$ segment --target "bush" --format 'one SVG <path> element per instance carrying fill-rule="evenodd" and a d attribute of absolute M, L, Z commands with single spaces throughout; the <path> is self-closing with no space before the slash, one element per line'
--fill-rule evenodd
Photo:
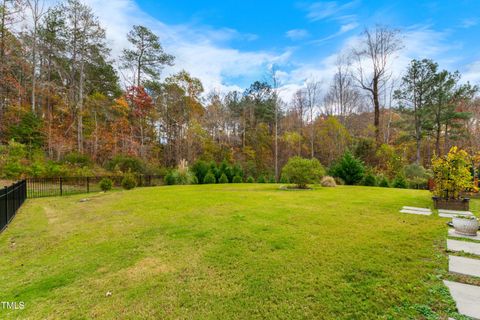
<path fill-rule="evenodd" d="M 282 175 L 280 179 L 280 183 L 286 183 L 284 184 L 289 183 L 290 183 L 289 178 L 283 175 Z"/>
<path fill-rule="evenodd" d="M 166 185 L 175 185 L 176 183 L 176 178 L 173 172 L 174 171 L 171 171 L 164 177 L 164 181 Z"/>
<path fill-rule="evenodd" d="M 192 173 L 195 175 L 200 183 L 203 183 L 205 177 L 209 171 L 210 167 L 209 166 L 205 161 L 200 160 L 193 164 L 193 166 L 191 168 Z"/>
<path fill-rule="evenodd" d="M 324 176 L 321 181 L 321 185 L 324 187 L 336 187 L 336 183 L 334 178 L 330 176 Z"/>
<path fill-rule="evenodd" d="M 353 185 L 358 183 L 362 181 L 364 175 L 365 169 L 362 161 L 354 157 L 350 152 L 346 152 L 342 158 L 338 162 L 334 164 L 330 170 L 332 176 L 341 178 L 348 185 Z"/>
<path fill-rule="evenodd" d="M 221 174 L 219 179 L 220 179 L 222 174 L 225 174 L 228 180 L 228 182 L 232 181 L 235 174 L 233 167 L 231 166 L 227 160 L 223 160 L 219 166 L 218 171 L 219 169 L 220 174 Z"/>
<path fill-rule="evenodd" d="M 242 168 L 239 164 L 237 164 L 233 166 L 233 171 L 234 177 L 237 176 L 242 177 L 244 176 L 244 172 Z"/>
<path fill-rule="evenodd" d="M 387 178 L 383 176 L 380 181 L 378 185 L 380 187 L 389 188 L 390 186 L 390 184 Z"/>
<path fill-rule="evenodd" d="M 25 145 L 28 150 L 29 155 L 36 149 L 42 148 L 44 146 L 45 136 L 43 129 L 44 124 L 42 118 L 31 112 L 26 112 L 28 113 L 23 113 L 20 117 L 20 122 L 15 124 L 11 124 L 6 133 L 10 134 L 9 135 L 9 139 Z"/>
<path fill-rule="evenodd" d="M 364 178 L 362 182 L 363 186 L 376 186 L 376 180 L 375 176 L 371 173 L 368 173 L 368 174 L 364 176 Z"/>
<path fill-rule="evenodd" d="M 307 188 L 307 184 L 316 183 L 321 179 L 325 173 L 325 171 L 323 167 L 317 159 L 306 159 L 296 156 L 289 159 L 287 163 L 282 170 L 282 175 L 288 178 L 290 182 L 296 184 L 297 187 L 302 189 Z"/>
<path fill-rule="evenodd" d="M 257 180 L 257 183 L 265 183 L 267 182 L 265 177 L 264 175 L 260 175 Z"/>
<path fill-rule="evenodd" d="M 345 185 L 345 182 L 342 178 L 338 177 L 334 177 L 334 179 L 337 185 Z"/>
<path fill-rule="evenodd" d="M 113 181 L 111 179 L 107 178 L 103 178 L 99 183 L 99 185 L 102 191 L 106 192 L 112 189 L 113 185 Z"/>
<path fill-rule="evenodd" d="M 247 177 L 246 182 L 249 183 L 254 183 L 255 181 L 255 180 L 252 176 L 248 176 L 250 177 Z"/>
<path fill-rule="evenodd" d="M 92 162 L 88 156 L 77 152 L 71 152 L 64 157 L 64 161 L 65 163 L 79 167 L 88 167 L 92 165 Z"/>
<path fill-rule="evenodd" d="M 405 178 L 402 174 L 400 174 L 396 176 L 392 183 L 392 187 L 396 188 L 400 188 L 405 189 L 407 188 L 407 182 Z"/>
<path fill-rule="evenodd" d="M 134 157 L 119 155 L 110 160 L 107 165 L 107 169 L 111 171 L 119 170 L 124 173 L 128 172 L 137 173 L 144 173 L 145 167 L 143 163 L 140 159 Z"/>
<path fill-rule="evenodd" d="M 273 184 L 277 183 L 275 177 L 273 176 L 271 176 L 269 180 L 269 183 Z"/>
<path fill-rule="evenodd" d="M 130 190 L 136 187 L 137 185 L 136 179 L 134 175 L 133 174 L 129 172 L 130 173 L 125 174 L 121 182 L 122 187 L 126 190 Z"/>
<path fill-rule="evenodd" d="M 448 154 L 442 157 L 435 157 L 432 161 L 432 169 L 434 173 L 435 188 L 434 191 L 435 196 L 441 197 L 445 199 L 460 199 L 462 192 L 463 192 L 469 189 L 475 189 L 473 182 L 472 174 L 470 170 L 472 163 L 472 158 L 466 151 L 458 149 L 459 148 L 455 146 L 450 149 Z"/>
<path fill-rule="evenodd" d="M 232 183 L 242 183 L 243 181 L 242 177 L 237 175 L 235 176 L 234 177 L 232 181 Z"/>
<path fill-rule="evenodd" d="M 409 164 L 411 165 L 406 165 L 403 169 L 404 174 L 410 187 L 416 189 L 424 189 L 428 188 L 428 179 L 432 177 L 431 171 L 425 169 L 423 166 L 416 164 Z"/>
<path fill-rule="evenodd" d="M 203 183 L 206 184 L 214 184 L 216 183 L 216 179 L 214 174 L 210 171 L 205 175 Z"/>
<path fill-rule="evenodd" d="M 229 183 L 229 180 L 226 174 L 224 173 L 222 173 L 218 182 L 221 184 L 225 184 Z"/>
<path fill-rule="evenodd" d="M 196 175 L 192 175 L 191 180 L 191 184 L 195 185 L 199 184 L 199 181 Z"/>

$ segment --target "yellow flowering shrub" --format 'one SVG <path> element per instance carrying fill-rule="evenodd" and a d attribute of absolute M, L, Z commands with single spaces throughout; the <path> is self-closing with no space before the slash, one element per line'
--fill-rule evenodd
<path fill-rule="evenodd" d="M 447 155 L 440 157 L 435 157 L 432 161 L 432 169 L 434 174 L 435 188 L 433 192 L 436 196 L 448 199 L 459 199 L 461 195 L 465 190 L 474 188 L 473 179 L 470 169 L 471 168 L 472 160 L 467 152 L 458 148 L 457 146 L 452 147 Z"/>

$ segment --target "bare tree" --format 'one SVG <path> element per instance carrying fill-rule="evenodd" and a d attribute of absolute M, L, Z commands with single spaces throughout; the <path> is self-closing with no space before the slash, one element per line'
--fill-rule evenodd
<path fill-rule="evenodd" d="M 320 92 L 320 88 L 321 82 L 312 79 L 307 81 L 305 90 L 307 102 L 307 106 L 309 114 L 310 128 L 310 138 L 311 154 L 311 158 L 314 158 L 314 149 L 315 127 L 314 122 L 315 110 L 317 109 L 319 100 Z"/>
<path fill-rule="evenodd" d="M 381 144 L 380 129 L 380 97 L 383 86 L 390 75 L 388 71 L 390 59 L 393 59 L 394 54 L 402 48 L 402 41 L 398 30 L 388 28 L 390 27 L 377 25 L 374 29 L 365 29 L 362 35 L 362 40 L 357 48 L 352 49 L 352 56 L 356 63 L 356 70 L 353 74 L 360 88 L 368 92 L 373 102 L 374 110 L 374 117 L 375 135 L 377 144 Z"/>
<path fill-rule="evenodd" d="M 307 109 L 307 105 L 306 92 L 304 89 L 300 89 L 295 92 L 295 93 L 292 99 L 293 107 L 293 109 L 297 118 L 298 124 L 297 122 L 299 136 L 303 136 L 304 118 Z M 298 150 L 299 150 L 298 154 L 300 155 L 301 151 L 302 140 L 300 139 L 298 142 Z"/>
<path fill-rule="evenodd" d="M 280 85 L 277 73 L 277 69 L 275 65 L 273 65 L 270 71 L 270 75 L 271 77 L 273 94 L 274 112 L 274 153 L 275 181 L 278 182 L 279 178 L 278 155 L 278 124 L 279 102 L 280 104 L 279 97 L 279 89 Z"/>
<path fill-rule="evenodd" d="M 328 115 L 337 115 L 342 123 L 342 124 L 346 125 L 347 119 L 356 109 L 360 108 L 362 103 L 363 103 L 361 94 L 356 87 L 350 69 L 350 64 L 344 55 L 339 55 L 336 62 L 336 67 L 337 71 L 333 78 L 332 83 L 327 93 L 324 98 L 325 112 Z"/>
<path fill-rule="evenodd" d="M 32 76 L 31 108 L 32 112 L 36 112 L 36 82 L 37 60 L 37 50 L 38 36 L 39 24 L 45 12 L 45 4 L 44 0 L 26 0 L 26 4 L 30 12 L 33 24 L 32 29 L 32 73 L 31 78 Z"/>
<path fill-rule="evenodd" d="M 86 74 L 88 65 L 94 63 L 95 58 L 101 56 L 106 57 L 110 51 L 106 47 L 105 39 L 106 41 L 105 31 L 101 26 L 99 20 L 94 14 L 91 8 L 83 4 L 78 0 L 69 0 L 59 5 L 58 10 L 64 15 L 65 26 L 63 29 L 66 46 L 66 57 L 70 60 L 70 64 L 67 77 L 70 87 L 70 100 L 74 106 L 74 110 L 77 121 L 77 144 L 78 152 L 83 153 L 84 136 L 83 129 L 83 119 L 86 81 L 88 80 Z"/>

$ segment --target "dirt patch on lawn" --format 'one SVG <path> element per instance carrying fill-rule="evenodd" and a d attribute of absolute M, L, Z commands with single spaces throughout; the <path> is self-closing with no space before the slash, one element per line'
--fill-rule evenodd
<path fill-rule="evenodd" d="M 156 258 L 149 257 L 143 259 L 139 261 L 133 266 L 129 268 L 125 269 L 126 276 L 133 281 L 142 279 L 147 276 L 166 273 L 174 271 L 172 267 L 165 264 Z"/>

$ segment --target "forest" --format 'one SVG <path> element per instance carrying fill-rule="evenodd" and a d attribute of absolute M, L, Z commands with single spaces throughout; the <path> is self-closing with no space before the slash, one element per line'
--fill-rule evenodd
<path fill-rule="evenodd" d="M 118 58 L 112 55 L 102 23 L 90 7 L 77 0 L 68 0 L 46 9 L 39 0 L 1 0 L 0 5 L 0 178 L 111 175 L 127 173 L 166 175 L 172 170 L 211 164 L 231 166 L 245 179 L 280 181 L 282 168 L 291 157 L 316 158 L 325 168 L 334 168 L 340 161 L 359 161 L 369 175 L 392 181 L 402 175 L 409 179 L 426 179 L 433 158 L 447 153 L 453 145 L 474 153 L 480 149 L 480 102 L 478 87 L 462 80 L 462 75 L 454 70 L 445 70 L 427 57 L 415 57 L 404 70 L 401 77 L 395 77 L 392 68 L 397 52 L 403 49 L 402 31 L 381 25 L 365 29 L 357 46 L 349 51 L 339 53 L 335 65 L 336 73 L 329 83 L 312 78 L 304 80 L 304 86 L 288 99 L 281 98 L 282 84 L 278 76 L 280 68 L 272 64 L 263 77 L 241 92 L 205 91 L 201 81 L 186 70 L 171 74 L 167 71 L 177 61 L 161 44 L 162 36 L 141 25 L 134 26 L 125 36 L 129 44 Z"/>

